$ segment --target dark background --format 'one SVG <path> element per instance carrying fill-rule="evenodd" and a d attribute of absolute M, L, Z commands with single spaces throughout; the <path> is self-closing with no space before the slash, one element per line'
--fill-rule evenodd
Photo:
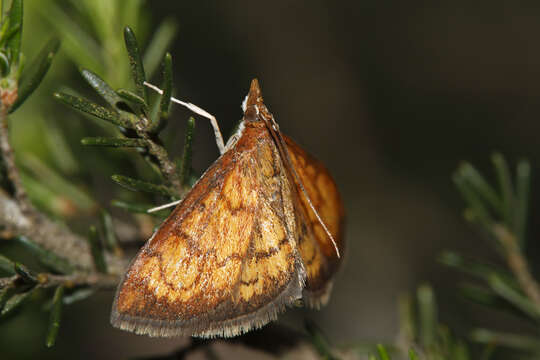
<path fill-rule="evenodd" d="M 463 204 L 450 178 L 460 161 L 467 159 L 491 176 L 490 156 L 495 149 L 506 155 L 512 165 L 522 156 L 531 160 L 534 181 L 538 169 L 540 117 L 540 7 L 536 2 L 476 1 L 384 1 L 289 1 L 268 2 L 238 1 L 153 1 L 147 7 L 154 25 L 171 15 L 178 21 L 179 31 L 172 47 L 177 95 L 215 114 L 225 135 L 242 116 L 240 105 L 254 76 L 260 80 L 265 101 L 284 132 L 327 165 L 342 192 L 347 212 L 347 253 L 329 305 L 320 311 L 290 310 L 281 320 L 300 329 L 303 317 L 313 318 L 335 344 L 393 341 L 398 331 L 397 300 L 401 293 L 413 291 L 422 281 L 433 284 L 439 301 L 442 320 L 466 334 L 469 327 L 490 324 L 505 328 L 508 319 L 496 319 L 459 299 L 455 289 L 461 277 L 437 263 L 436 256 L 444 249 L 453 249 L 482 258 L 493 259 L 496 255 L 487 242 L 462 218 Z M 42 356 L 62 356 L 123 358 L 129 355 L 168 353 L 186 340 L 156 340 L 124 333 L 110 328 L 108 321 L 112 293 L 104 293 L 97 298 L 66 308 L 57 347 Z M 13 348 L 26 347 L 23 353 L 31 357 L 42 350 L 47 315 L 35 315 L 31 329 L 16 318 L 7 323 Z M 218 156 L 210 125 L 202 119 L 197 124 L 194 166 L 201 173 Z M 538 211 L 538 180 L 532 183 L 529 252 L 537 260 Z M 181 122 L 188 117 L 188 111 L 177 109 L 174 116 Z M 75 66 L 64 68 L 78 82 Z M 181 148 L 183 133 L 178 132 L 176 147 Z M 115 187 L 104 174 L 104 185 Z M 96 186 L 90 193 L 108 192 Z M 51 91 L 62 84 L 49 84 Z"/>

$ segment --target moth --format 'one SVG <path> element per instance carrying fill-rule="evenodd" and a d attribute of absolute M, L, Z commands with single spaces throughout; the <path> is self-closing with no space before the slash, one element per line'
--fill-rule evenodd
<path fill-rule="evenodd" d="M 341 262 L 344 249 L 344 207 L 336 185 L 325 166 L 302 149 L 293 140 L 281 133 L 273 116 L 264 105 L 258 81 L 254 79 L 243 105 L 244 115 L 238 130 L 228 141 L 221 156 L 213 163 L 143 247 L 132 261 L 117 290 L 111 314 L 111 324 L 121 329 L 157 337 L 183 336 L 212 337 L 232 337 L 263 326 L 300 299 L 309 307 L 318 308 L 327 302 L 331 291 L 333 277 Z"/>

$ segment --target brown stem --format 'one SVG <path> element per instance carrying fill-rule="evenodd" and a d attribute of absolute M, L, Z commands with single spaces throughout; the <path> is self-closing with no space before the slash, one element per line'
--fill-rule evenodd
<path fill-rule="evenodd" d="M 43 288 L 55 287 L 61 285 L 71 288 L 77 286 L 87 286 L 102 289 L 114 289 L 120 281 L 119 277 L 120 276 L 96 273 L 78 273 L 67 275 L 59 275 L 47 273 L 41 273 L 37 275 L 37 286 Z M 0 278 L 0 289 L 14 284 L 19 278 L 16 274 L 15 276 Z"/>
<path fill-rule="evenodd" d="M 22 211 L 27 214 L 31 213 L 33 208 L 31 205 L 26 192 L 22 184 L 21 178 L 15 163 L 14 154 L 9 141 L 8 120 L 8 109 L 3 105 L 0 111 L 0 147 L 2 158 L 6 167 L 8 177 L 14 189 L 16 198 L 20 205 Z"/>
<path fill-rule="evenodd" d="M 114 289 L 118 284 L 120 280 L 119 276 L 106 274 L 94 273 L 87 274 L 83 273 L 67 275 L 60 275 L 44 273 L 38 274 L 39 286 L 42 287 L 55 287 L 61 285 L 68 287 L 81 286 L 88 286 L 103 289 Z"/>
<path fill-rule="evenodd" d="M 506 259 L 509 267 L 516 277 L 522 289 L 525 293 L 536 305 L 540 307 L 540 289 L 529 269 L 528 264 L 521 251 L 518 245 L 516 237 L 503 226 L 498 224 L 494 226 L 494 233 L 504 248 L 506 255 Z"/>
<path fill-rule="evenodd" d="M 144 126 L 141 121 L 136 127 L 136 131 L 139 137 L 145 140 L 147 144 L 148 152 L 156 158 L 163 173 L 175 192 L 181 195 L 182 189 L 180 178 L 178 174 L 176 165 L 171 161 L 169 159 L 168 154 L 164 147 L 161 146 L 154 141 L 145 130 Z"/>
<path fill-rule="evenodd" d="M 7 287 L 14 283 L 18 278 L 19 277 L 15 275 L 15 276 L 0 278 L 0 289 L 6 288 Z"/>

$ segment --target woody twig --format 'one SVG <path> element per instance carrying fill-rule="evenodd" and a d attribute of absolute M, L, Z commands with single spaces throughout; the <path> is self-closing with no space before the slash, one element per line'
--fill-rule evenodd
<path fill-rule="evenodd" d="M 7 196 L 4 192 L 0 191 L 0 224 L 6 232 L 25 236 L 46 249 L 53 252 L 75 264 L 78 270 L 84 272 L 93 272 L 94 267 L 89 245 L 86 239 L 74 233 L 67 228 L 60 225 L 50 220 L 43 215 L 38 213 L 31 217 L 25 215 L 17 201 Z M 105 256 L 110 274 L 119 274 L 126 268 L 126 263 L 123 259 L 110 255 Z M 3 238 L 4 241 L 9 238 Z"/>
<path fill-rule="evenodd" d="M 36 277 L 36 282 L 35 286 L 42 288 L 48 288 L 60 286 L 64 286 L 67 288 L 82 286 L 90 287 L 96 289 L 114 289 L 118 283 L 119 279 L 118 276 L 106 274 L 94 273 L 84 274 L 82 273 L 66 275 L 60 275 L 49 273 L 39 273 Z M 0 289 L 10 286 L 22 279 L 17 275 L 0 278 Z"/>
<path fill-rule="evenodd" d="M 2 158 L 6 168 L 7 175 L 13 188 L 15 196 L 23 212 L 27 214 L 33 211 L 25 190 L 22 184 L 18 170 L 15 163 L 14 153 L 9 140 L 8 123 L 8 113 L 6 104 L 2 104 L 0 112 L 0 146 Z"/>

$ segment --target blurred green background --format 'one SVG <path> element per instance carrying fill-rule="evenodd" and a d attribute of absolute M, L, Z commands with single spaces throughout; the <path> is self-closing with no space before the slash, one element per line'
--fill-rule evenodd
<path fill-rule="evenodd" d="M 12 139 L 19 164 L 34 178 L 47 182 L 44 165 L 83 191 L 70 198 L 57 189 L 42 189 L 59 203 L 45 206 L 53 216 L 68 218 L 67 223 L 76 229 L 87 225 L 96 203 L 108 207 L 112 195 L 123 191 L 109 179 L 113 173 L 132 174 L 134 165 L 123 151 L 82 148 L 79 138 L 105 134 L 110 131 L 53 101 L 52 92 L 68 87 L 87 96 L 93 95 L 76 70 L 82 65 L 95 71 L 116 87 L 130 87 L 121 28 L 130 24 L 147 49 L 157 27 L 165 20 L 176 22 L 178 31 L 169 49 L 173 56 L 176 96 L 200 106 L 216 116 L 224 134 L 229 134 L 242 115 L 240 106 L 252 78 L 259 78 L 265 101 L 283 131 L 327 165 L 340 187 L 347 209 L 347 253 L 329 305 L 320 311 L 289 310 L 280 320 L 300 328 L 303 317 L 313 318 L 335 344 L 393 340 L 398 332 L 397 299 L 400 293 L 414 290 L 421 281 L 433 284 L 440 303 L 442 320 L 465 333 L 470 325 L 520 327 L 508 318 L 494 316 L 459 299 L 455 288 L 461 277 L 436 263 L 436 256 L 445 248 L 488 259 L 496 255 L 478 233 L 462 219 L 463 204 L 450 179 L 460 160 L 469 160 L 490 175 L 489 157 L 494 149 L 506 154 L 511 162 L 521 157 L 530 158 L 533 170 L 529 239 L 538 238 L 538 170 L 540 118 L 540 6 L 537 2 L 477 1 L 302 1 L 255 2 L 251 1 L 145 1 L 140 15 L 128 13 L 139 1 L 28 0 L 25 4 L 24 51 L 30 59 L 48 39 L 58 32 L 64 44 L 42 86 L 12 119 Z M 105 293 L 65 309 L 57 345 L 49 351 L 43 346 L 48 314 L 28 303 L 26 311 L 0 324 L 0 354 L 6 352 L 8 358 L 121 358 L 166 353 L 184 344 L 186 339 L 156 340 L 111 329 L 108 321 L 113 293 Z M 201 174 L 218 155 L 211 128 L 206 120 L 198 118 L 193 167 Z M 181 151 L 187 110 L 175 108 L 168 131 L 167 147 L 173 155 Z M 98 47 L 77 49 L 78 34 L 61 32 L 71 22 L 91 35 Z M 95 33 L 92 22 L 106 21 L 108 32 Z M 538 242 L 530 240 L 528 254 L 539 254 Z M 93 6 L 102 8 L 88 19 L 81 15 Z"/>

